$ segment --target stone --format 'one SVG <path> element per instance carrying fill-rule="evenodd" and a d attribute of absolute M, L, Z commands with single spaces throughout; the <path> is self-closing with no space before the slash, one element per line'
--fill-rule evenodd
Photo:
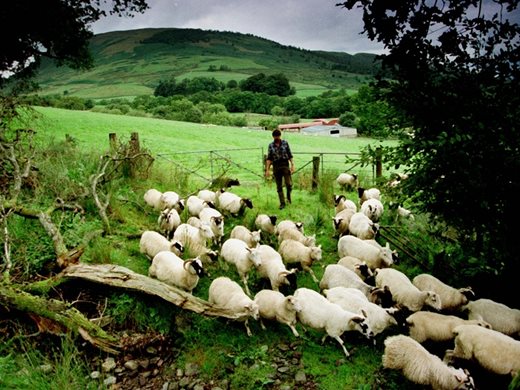
<path fill-rule="evenodd" d="M 130 360 L 124 363 L 124 367 L 128 369 L 129 370 L 136 371 L 139 366 L 138 362 L 134 360 Z"/>
<path fill-rule="evenodd" d="M 103 382 L 105 386 L 110 386 L 115 384 L 117 380 L 116 377 L 112 376 L 108 376 Z"/>
<path fill-rule="evenodd" d="M 45 374 L 51 373 L 53 369 L 52 365 L 48 364 L 43 364 L 38 367 L 41 372 Z"/>
<path fill-rule="evenodd" d="M 199 372 L 199 365 L 195 363 L 186 363 L 185 368 L 185 375 L 188 376 L 193 376 L 198 374 Z"/>
<path fill-rule="evenodd" d="M 307 380 L 305 372 L 302 370 L 298 370 L 295 376 L 295 381 L 298 382 L 305 382 Z"/>
<path fill-rule="evenodd" d="M 109 357 L 102 363 L 102 370 L 105 372 L 109 372 L 113 370 L 116 366 L 116 363 L 114 359 L 115 358 Z"/>
<path fill-rule="evenodd" d="M 93 371 L 92 373 L 91 371 L 90 378 L 93 379 L 98 379 L 101 375 L 102 374 L 98 371 Z"/>

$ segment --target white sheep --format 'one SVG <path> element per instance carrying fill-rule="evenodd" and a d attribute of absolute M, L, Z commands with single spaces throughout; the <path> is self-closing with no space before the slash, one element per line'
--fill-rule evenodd
<path fill-rule="evenodd" d="M 369 279 L 373 277 L 373 273 L 369 266 L 368 266 L 366 262 L 352 256 L 344 256 L 338 260 L 337 264 L 345 267 L 356 273 L 362 280 L 366 282 L 368 278 Z"/>
<path fill-rule="evenodd" d="M 164 235 L 170 239 L 173 237 L 174 232 L 178 226 L 182 223 L 180 216 L 177 210 L 173 208 L 171 209 L 165 208 L 160 214 L 158 218 L 158 222 L 159 228 L 164 234 Z"/>
<path fill-rule="evenodd" d="M 375 223 L 379 222 L 384 212 L 384 206 L 380 200 L 374 198 L 370 198 L 365 201 L 361 206 L 360 211 L 373 221 Z"/>
<path fill-rule="evenodd" d="M 496 302 L 490 299 L 482 298 L 468 303 L 460 309 L 466 313 L 467 311 L 468 319 L 480 319 L 489 323 L 493 329 L 510 336 L 516 337 L 520 337 L 520 310 L 511 308 L 504 304 Z"/>
<path fill-rule="evenodd" d="M 339 257 L 350 256 L 355 257 L 366 262 L 369 267 L 373 270 L 379 268 L 389 267 L 394 263 L 391 250 L 388 243 L 387 243 L 385 247 L 377 247 L 363 240 L 351 235 L 345 235 L 338 240 L 338 253 Z"/>
<path fill-rule="evenodd" d="M 203 189 L 198 192 L 197 197 L 198 197 L 202 200 L 208 202 L 210 202 L 215 205 L 217 199 L 215 191 L 207 190 L 208 189 Z"/>
<path fill-rule="evenodd" d="M 168 251 L 159 252 L 153 259 L 151 265 L 149 268 L 149 276 L 154 277 L 161 281 L 184 290 L 191 293 L 197 285 L 200 278 L 203 274 L 203 265 L 200 259 L 197 258 L 188 260 L 184 260 L 173 253 Z"/>
<path fill-rule="evenodd" d="M 242 240 L 234 238 L 228 238 L 223 244 L 220 251 L 220 255 L 227 263 L 234 264 L 241 279 L 244 285 L 246 293 L 250 296 L 250 292 L 248 286 L 248 278 L 250 270 L 254 267 L 259 267 L 261 264 L 261 257 L 256 248 L 251 248 Z"/>
<path fill-rule="evenodd" d="M 313 280 L 317 283 L 319 282 L 311 268 L 313 262 L 322 260 L 322 252 L 321 245 L 317 246 L 306 246 L 302 243 L 298 241 L 290 239 L 286 239 L 280 245 L 278 251 L 282 257 L 283 261 L 287 264 L 299 263 L 304 271 L 309 272 Z"/>
<path fill-rule="evenodd" d="M 355 288 L 361 291 L 367 298 L 371 298 L 376 288 L 366 283 L 353 271 L 347 268 L 337 264 L 328 264 L 325 268 L 322 278 L 319 283 L 319 286 L 321 290 L 329 289 L 340 286 L 348 288 Z"/>
<path fill-rule="evenodd" d="M 274 235 L 276 231 L 276 226 L 277 216 L 275 215 L 259 214 L 255 219 L 255 227 L 260 230 L 264 233 L 268 235 Z"/>
<path fill-rule="evenodd" d="M 253 204 L 250 198 L 243 198 L 229 191 L 225 191 L 219 195 L 218 200 L 218 208 L 221 212 L 230 214 L 233 216 L 238 216 L 244 213 L 246 208 L 253 209 Z"/>
<path fill-rule="evenodd" d="M 260 244 L 261 238 L 261 230 L 251 231 L 245 226 L 241 225 L 237 225 L 230 231 L 230 238 L 235 238 L 239 239 L 243 241 L 250 247 L 255 247 Z"/>
<path fill-rule="evenodd" d="M 145 193 L 143 197 L 146 204 L 156 210 L 160 210 L 162 209 L 162 205 L 161 198 L 162 192 L 161 192 L 156 189 L 150 189 L 145 192 Z"/>
<path fill-rule="evenodd" d="M 367 199 L 372 199 L 372 198 L 376 199 L 381 200 L 381 194 L 379 189 L 375 188 L 373 188 L 365 189 L 361 187 L 358 187 L 358 192 L 359 202 L 361 206 Z"/>
<path fill-rule="evenodd" d="M 329 336 L 335 339 L 340 345 L 347 357 L 350 355 L 344 345 L 341 335 L 346 331 L 351 331 L 355 330 L 370 338 L 374 335 L 366 322 L 366 317 L 342 309 L 340 306 L 329 301 L 322 295 L 315 291 L 307 288 L 299 288 L 294 292 L 294 297 L 301 310 L 297 314 L 298 319 L 302 324 L 318 330 L 324 330 L 326 333 L 322 339 L 322 343 Z"/>
<path fill-rule="evenodd" d="M 498 331 L 475 325 L 460 325 L 453 330 L 455 337 L 455 346 L 453 350 L 447 350 L 444 357 L 444 361 L 450 361 L 454 358 L 473 360 L 488 371 L 501 375 L 510 375 L 513 377 L 520 372 L 520 341 L 517 340 Z"/>
<path fill-rule="evenodd" d="M 372 330 L 375 336 L 381 333 L 389 327 L 397 324 L 396 319 L 390 314 L 398 310 L 394 308 L 390 309 L 385 309 L 369 301 L 368 299 L 361 291 L 354 288 L 347 288 L 340 286 L 323 290 L 323 295 L 330 301 L 339 305 L 345 310 L 356 313 L 362 312 L 365 316 L 368 324 Z"/>
<path fill-rule="evenodd" d="M 203 208 L 208 207 L 215 208 L 214 203 L 203 200 L 197 196 L 193 195 L 192 195 L 187 198 L 186 203 L 186 207 L 190 216 L 200 217 L 199 216 L 200 212 Z"/>
<path fill-rule="evenodd" d="M 434 389 L 442 390 L 465 389 L 474 389 L 474 383 L 472 378 L 467 371 L 449 366 L 442 361 L 439 357 L 428 352 L 421 344 L 409 337 L 404 335 L 389 336 L 384 340 L 385 347 L 382 359 L 383 367 L 398 370 L 408 379 L 417 384 L 429 386 Z"/>
<path fill-rule="evenodd" d="M 384 248 L 385 252 L 390 254 L 392 258 L 394 264 L 397 263 L 399 256 L 397 250 L 391 250 L 390 245 L 387 241 L 384 246 L 379 243 L 376 239 L 364 239 L 363 241 L 373 246 L 378 249 L 380 249 Z M 382 267 L 377 267 L 380 268 L 384 268 Z"/>
<path fill-rule="evenodd" d="M 204 208 L 200 211 L 199 216 L 200 220 L 208 224 L 211 228 L 215 237 L 213 239 L 215 244 L 220 244 L 224 235 L 224 225 L 225 221 L 224 217 L 217 209 L 209 208 Z"/>
<path fill-rule="evenodd" d="M 303 234 L 304 234 L 304 223 L 300 221 L 296 222 L 295 222 L 291 220 L 282 220 L 281 222 L 280 220 L 276 226 L 276 234 L 278 235 L 287 229 L 295 229 L 299 231 Z"/>
<path fill-rule="evenodd" d="M 180 214 L 184 209 L 185 204 L 184 199 L 182 199 L 179 195 L 179 194 L 173 191 L 166 191 L 162 193 L 160 198 L 161 208 L 162 209 L 168 208 L 169 209 L 173 208 L 176 209 Z"/>
<path fill-rule="evenodd" d="M 184 245 L 180 242 L 176 240 L 172 241 L 169 240 L 161 234 L 155 231 L 144 231 L 141 236 L 140 241 L 140 252 L 144 254 L 151 260 L 153 259 L 156 254 L 162 251 L 170 251 L 181 257 L 184 252 Z"/>
<path fill-rule="evenodd" d="M 279 245 L 285 240 L 290 239 L 295 240 L 300 242 L 306 246 L 315 246 L 316 242 L 315 235 L 309 236 L 304 235 L 302 232 L 296 229 L 285 229 L 278 232 L 278 241 Z"/>
<path fill-rule="evenodd" d="M 349 233 L 361 239 L 373 239 L 377 235 L 379 228 L 379 224 L 375 223 L 361 211 L 360 211 L 353 214 L 350 219 L 349 223 L 348 228 Z"/>
<path fill-rule="evenodd" d="M 474 295 L 471 288 L 465 288 L 457 289 L 446 284 L 432 275 L 423 273 L 418 275 L 413 278 L 412 282 L 419 290 L 426 291 L 433 291 L 439 294 L 442 303 L 441 310 L 453 311 L 457 310 L 468 302 L 468 294 Z"/>
<path fill-rule="evenodd" d="M 376 269 L 374 273 L 376 286 L 380 288 L 387 286 L 389 289 L 395 302 L 405 307 L 413 312 L 420 311 L 425 305 L 431 307 L 436 310 L 440 310 L 442 303 L 438 294 L 433 291 L 422 291 L 416 288 L 405 274 L 393 268 L 384 268 L 380 269 Z"/>
<path fill-rule="evenodd" d="M 186 248 L 204 246 L 202 247 L 207 247 L 209 241 L 215 237 L 211 228 L 208 224 L 204 223 L 203 222 L 199 228 L 193 226 L 186 223 L 183 223 L 175 230 L 173 238 L 183 243 Z"/>
<path fill-rule="evenodd" d="M 340 237 L 349 233 L 349 227 L 350 221 L 352 217 L 356 212 L 356 211 L 349 208 L 340 211 L 332 218 L 333 222 L 333 226 L 336 237 Z"/>
<path fill-rule="evenodd" d="M 243 290 L 239 284 L 227 277 L 218 277 L 211 282 L 208 294 L 209 295 L 208 300 L 210 303 L 238 314 L 244 314 L 239 320 L 244 322 L 248 337 L 252 335 L 251 331 L 248 325 L 248 321 L 251 317 L 258 321 L 259 315 L 259 310 L 258 306 Z"/>
<path fill-rule="evenodd" d="M 261 243 L 256 249 L 259 251 L 261 258 L 261 264 L 257 269 L 258 274 L 263 278 L 269 279 L 272 290 L 279 291 L 280 286 L 285 285 L 291 286 L 291 282 L 289 278 L 295 276 L 296 269 L 287 270 L 284 264 L 281 256 L 276 250 L 269 246 Z"/>
<path fill-rule="evenodd" d="M 300 337 L 296 329 L 297 317 L 297 313 L 301 310 L 296 300 L 293 295 L 285 296 L 280 292 L 264 289 L 255 294 L 254 300 L 257 304 L 259 308 L 260 324 L 262 329 L 266 329 L 262 319 L 273 320 L 286 325 L 289 326 L 295 337 Z"/>
<path fill-rule="evenodd" d="M 420 344 L 427 340 L 430 340 L 438 342 L 452 340 L 455 336 L 452 331 L 458 326 L 471 324 L 484 327 L 490 329 L 490 325 L 484 321 L 480 320 L 466 320 L 456 316 L 426 311 L 418 311 L 407 317 L 406 322 L 409 328 L 409 335 Z"/>
<path fill-rule="evenodd" d="M 345 209 L 350 209 L 355 212 L 357 212 L 357 207 L 355 203 L 352 200 L 348 199 L 343 195 L 334 195 L 335 208 L 335 212 L 336 214 Z"/>
<path fill-rule="evenodd" d="M 341 173 L 337 176 L 336 181 L 338 185 L 339 185 L 341 189 L 349 191 L 358 187 L 358 174 Z"/>

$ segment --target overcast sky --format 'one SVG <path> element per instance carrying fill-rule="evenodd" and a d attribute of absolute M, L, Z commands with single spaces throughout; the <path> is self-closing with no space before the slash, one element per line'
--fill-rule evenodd
<path fill-rule="evenodd" d="M 378 54 L 383 52 L 380 43 L 370 41 L 361 34 L 362 28 L 361 12 L 358 10 L 350 11 L 334 5 L 340 1 L 333 0 L 148 0 L 149 10 L 132 18 L 107 17 L 92 25 L 92 29 L 95 34 L 112 31 L 137 29 L 151 27 L 157 28 L 162 27 L 191 28 L 248 33 L 283 44 L 311 50 L 340 51 L 352 54 L 361 52 Z"/>

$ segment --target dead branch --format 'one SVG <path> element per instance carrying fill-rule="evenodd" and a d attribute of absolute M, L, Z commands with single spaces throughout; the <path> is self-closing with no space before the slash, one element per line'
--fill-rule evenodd
<path fill-rule="evenodd" d="M 101 284 L 140 292 L 159 297 L 171 303 L 184 309 L 208 316 L 221 317 L 236 320 L 244 319 L 244 313 L 235 313 L 215 306 L 204 300 L 184 291 L 149 277 L 134 272 L 124 267 L 106 264 L 89 265 L 85 264 L 78 264 L 70 266 L 63 270 L 60 275 L 66 278 L 78 278 Z"/>
<path fill-rule="evenodd" d="M 100 163 L 97 173 L 90 177 L 91 190 L 94 201 L 98 209 L 98 212 L 102 220 L 106 233 L 110 235 L 110 224 L 107 213 L 107 209 L 109 205 L 110 199 L 110 194 L 104 195 L 105 199 L 103 202 L 100 198 L 100 194 L 98 192 L 98 185 L 99 181 L 105 174 L 108 167 L 112 160 L 109 156 L 101 156 Z"/>

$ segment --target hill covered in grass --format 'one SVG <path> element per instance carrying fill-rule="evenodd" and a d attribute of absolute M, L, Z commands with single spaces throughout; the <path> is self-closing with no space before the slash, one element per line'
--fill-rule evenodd
<path fill-rule="evenodd" d="M 88 98 L 128 97 L 152 94 L 159 81 L 173 77 L 179 80 L 196 77 L 213 77 L 225 83 L 231 80 L 239 81 L 259 72 L 267 74 L 284 73 L 299 96 L 315 95 L 330 89 L 357 89 L 359 85 L 370 80 L 376 70 L 375 55 L 362 53 L 354 55 L 338 52 L 312 51 L 280 44 L 270 40 L 247 34 L 189 29 L 159 28 L 111 32 L 93 36 L 90 46 L 95 65 L 90 71 L 76 71 L 63 67 L 56 67 L 50 62 L 44 62 L 37 80 L 42 88 L 41 94 L 65 94 Z"/>

